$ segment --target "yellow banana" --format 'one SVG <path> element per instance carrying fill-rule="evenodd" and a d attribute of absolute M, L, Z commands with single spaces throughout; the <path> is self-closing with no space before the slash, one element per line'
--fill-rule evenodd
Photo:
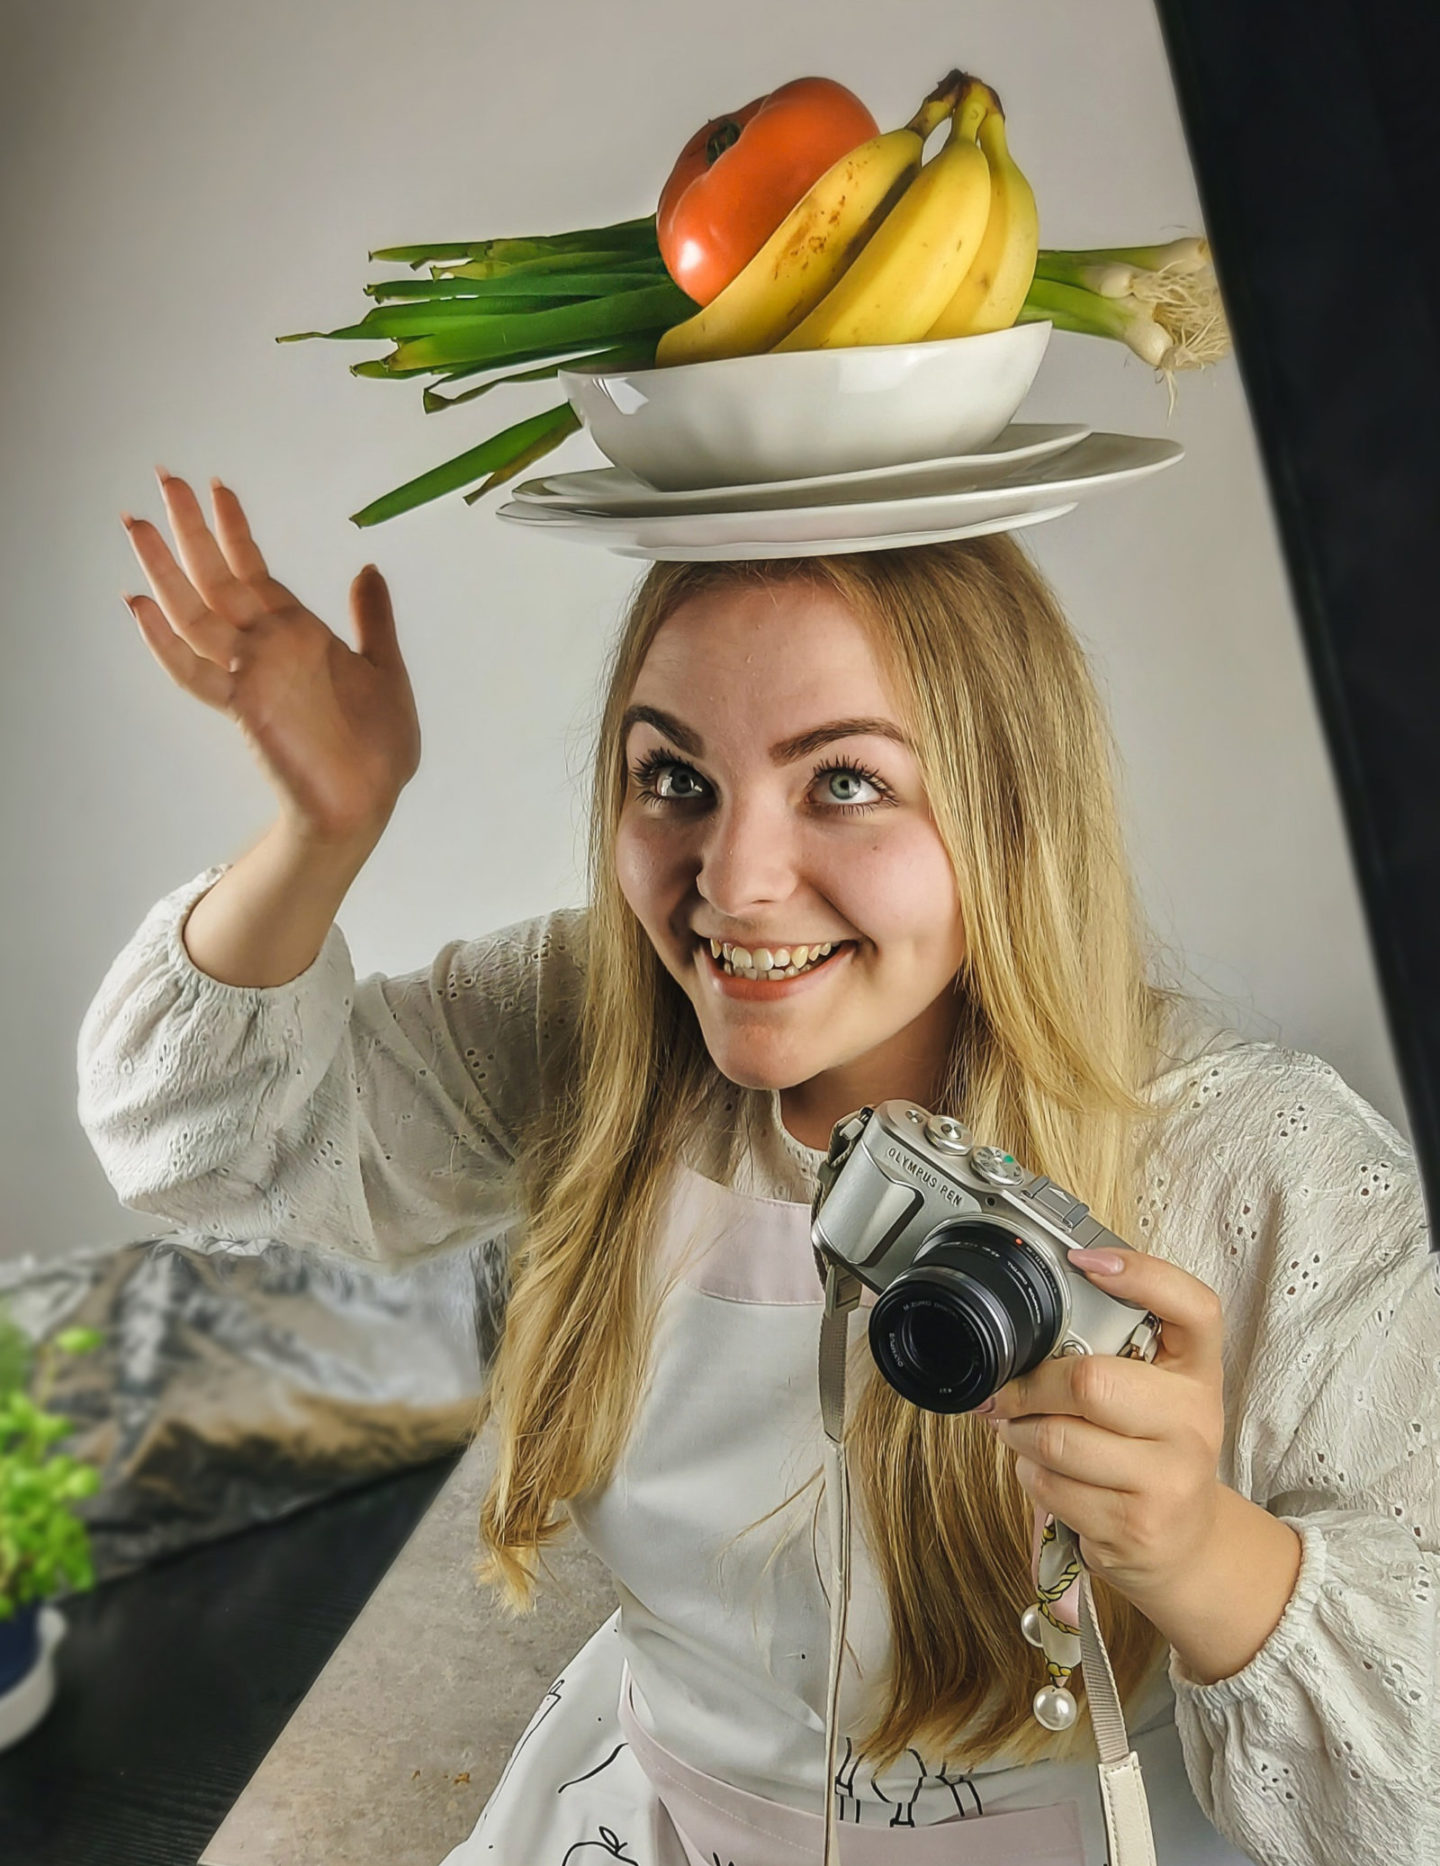
<path fill-rule="evenodd" d="M 1034 278 L 1039 246 L 1039 224 L 1034 192 L 1008 151 L 1003 113 L 996 97 L 978 132 L 978 143 L 987 160 L 991 177 L 990 207 L 985 231 L 972 263 L 956 292 L 925 336 L 932 340 L 1009 329 L 1018 317 Z"/>
<path fill-rule="evenodd" d="M 919 172 L 925 140 L 953 109 L 964 75 L 953 71 L 924 102 L 908 126 L 868 139 L 825 172 L 737 276 L 699 313 L 665 331 L 656 348 L 657 365 L 663 366 L 767 352 L 823 299 Z"/>
<path fill-rule="evenodd" d="M 951 134 L 941 151 L 924 166 L 839 280 L 804 319 L 773 347 L 779 351 L 911 342 L 924 337 L 959 285 L 975 256 L 986 226 L 991 186 L 987 160 L 974 138 L 989 105 L 985 87 L 974 79 L 966 79 L 952 114 Z"/>

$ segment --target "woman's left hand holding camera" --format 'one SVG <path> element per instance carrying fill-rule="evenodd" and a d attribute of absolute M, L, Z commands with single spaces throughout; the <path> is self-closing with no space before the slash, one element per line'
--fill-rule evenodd
<path fill-rule="evenodd" d="M 1162 1342 L 1152 1363 L 1103 1355 L 1053 1356 L 999 1390 L 983 1415 L 1016 1454 L 1016 1478 L 1035 1503 L 1074 1529 L 1086 1567 L 1130 1599 L 1169 1640 L 1198 1683 L 1231 1676 L 1259 1650 L 1281 1617 L 1298 1575 L 1301 1547 L 1296 1531 L 1220 1482 L 1217 1472 L 1224 1433 L 1221 1303 L 1210 1287 L 1175 1264 L 1135 1251 L 1073 1252 L 1070 1261 L 1108 1293 L 1150 1310 L 1162 1323 Z"/>

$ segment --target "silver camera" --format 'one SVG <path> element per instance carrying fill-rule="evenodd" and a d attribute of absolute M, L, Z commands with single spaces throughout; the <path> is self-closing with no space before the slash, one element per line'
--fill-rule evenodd
<path fill-rule="evenodd" d="M 1107 1294 L 1067 1261 L 1067 1249 L 1092 1245 L 1129 1249 L 1072 1194 L 994 1147 L 975 1146 L 965 1125 L 897 1098 L 863 1109 L 835 1125 L 812 1211 L 812 1239 L 822 1277 L 831 1259 L 879 1294 L 870 1312 L 869 1341 L 878 1369 L 895 1389 L 921 1408 L 941 1413 L 968 1411 L 1049 1356 L 1102 1353 L 1151 1361 L 1159 1345 L 1160 1323 L 1150 1311 Z"/>

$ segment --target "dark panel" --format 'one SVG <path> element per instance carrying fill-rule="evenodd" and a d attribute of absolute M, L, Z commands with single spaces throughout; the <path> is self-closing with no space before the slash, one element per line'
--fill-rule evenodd
<path fill-rule="evenodd" d="M 44 1721 L 15 1747 L 0 1754 L 0 1859 L 8 1866 L 192 1866 L 458 1461 L 453 1456 L 325 1500 L 278 1521 L 189 1550 L 62 1603 L 71 1630 L 57 1650 L 58 1698 Z"/>
<path fill-rule="evenodd" d="M 1433 93 L 1440 70 L 1440 8 L 1430 0 L 1262 0 L 1156 0 L 1241 375 L 1263 455 L 1318 706 L 1331 753 L 1431 1214 L 1440 1209 L 1440 609 L 1433 576 L 1440 517 L 1440 173 Z"/>

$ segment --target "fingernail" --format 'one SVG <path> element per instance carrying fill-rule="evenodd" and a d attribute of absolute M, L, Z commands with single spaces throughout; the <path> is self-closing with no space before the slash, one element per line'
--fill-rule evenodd
<path fill-rule="evenodd" d="M 137 521 L 132 514 L 127 512 L 120 514 L 122 523 L 128 530 L 132 529 Z"/>
<path fill-rule="evenodd" d="M 136 612 L 133 606 L 131 597 L 122 591 L 122 601 L 134 620 L 136 618 Z"/>
<path fill-rule="evenodd" d="M 984 1402 L 972 1410 L 977 1414 L 984 1415 L 993 1412 L 995 1405 L 995 1398 L 992 1396 Z"/>
<path fill-rule="evenodd" d="M 1069 1252 L 1069 1261 L 1078 1267 L 1102 1275 L 1112 1275 L 1120 1273 L 1124 1267 L 1124 1258 L 1115 1251 L 1072 1248 Z"/>
<path fill-rule="evenodd" d="M 216 477 L 212 477 L 209 483 L 212 491 L 226 490 L 222 482 Z"/>
<path fill-rule="evenodd" d="M 157 464 L 154 469 L 158 481 L 162 488 L 163 488 L 167 480 L 172 477 L 164 467 Z"/>

